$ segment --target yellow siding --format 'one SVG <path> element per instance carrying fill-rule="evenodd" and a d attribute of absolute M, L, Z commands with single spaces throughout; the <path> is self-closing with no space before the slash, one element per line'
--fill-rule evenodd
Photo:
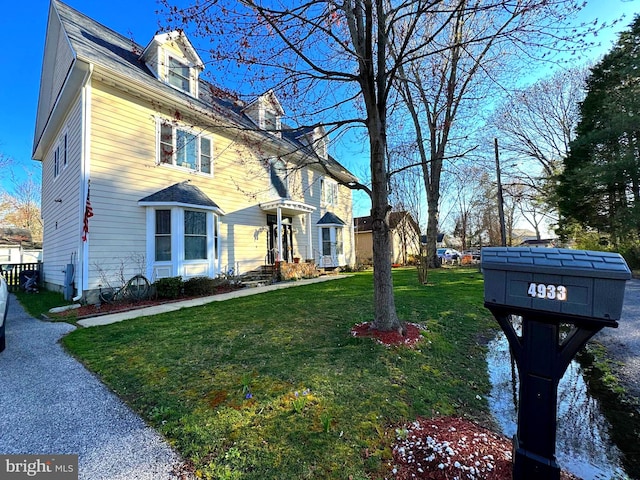
<path fill-rule="evenodd" d="M 82 112 L 82 105 L 79 97 L 74 103 L 62 127 L 44 156 L 42 164 L 43 179 L 42 184 L 42 216 L 44 225 L 43 238 L 45 248 L 43 253 L 44 271 L 44 281 L 53 285 L 62 285 L 64 278 L 63 270 L 71 260 L 72 254 L 78 255 L 80 244 L 81 224 L 80 212 L 84 204 L 84 200 L 81 196 L 81 146 Z M 54 150 L 60 144 L 65 133 L 67 134 L 67 168 L 60 167 L 60 174 L 54 180 Z"/>
<path fill-rule="evenodd" d="M 53 23 L 48 27 L 53 33 L 48 36 L 45 48 L 45 55 L 43 63 L 41 84 L 39 95 L 37 119 L 35 134 L 35 138 L 39 139 L 64 83 L 66 77 L 73 61 L 73 53 L 66 37 L 62 32 L 60 26 L 57 16 L 52 16 L 50 21 Z"/>
<path fill-rule="evenodd" d="M 358 263 L 365 264 L 371 264 L 373 259 L 373 241 L 372 232 L 368 231 L 370 232 L 355 233 L 356 253 L 356 259 Z"/>
<path fill-rule="evenodd" d="M 221 217 L 220 239 L 222 243 L 221 260 L 222 269 L 237 268 L 242 273 L 263 264 L 267 254 L 266 213 L 259 208 L 260 203 L 271 199 L 269 177 L 263 145 L 247 148 L 244 134 L 225 129 L 207 132 L 213 140 L 213 176 L 190 172 L 185 169 L 156 164 L 156 118 L 169 113 L 156 110 L 151 103 L 123 94 L 112 87 L 94 81 L 92 93 L 91 142 L 91 197 L 94 215 L 90 222 L 90 254 L 91 258 L 89 288 L 96 288 L 99 280 L 98 264 L 105 270 L 117 269 L 122 261 L 143 256 L 146 251 L 146 225 L 145 208 L 137 205 L 140 199 L 181 181 L 189 180 L 217 203 L 226 214 Z M 294 242 L 306 251 L 295 250 L 300 256 L 306 252 L 307 232 L 311 230 L 315 249 L 318 244 L 316 223 L 325 212 L 320 206 L 319 172 L 307 171 L 293 173 L 292 190 L 298 193 L 293 199 L 318 207 L 312 216 L 312 229 L 302 225 L 302 215 L 294 218 Z M 347 223 L 344 238 L 346 254 L 352 247 L 350 227 L 352 221 L 350 190 L 341 188 L 339 204 L 333 211 Z M 180 113 L 186 125 L 197 124 L 197 120 L 186 118 L 186 112 Z M 136 266 L 131 265 L 125 275 L 134 275 Z M 310 188 L 303 184 L 314 183 Z"/>

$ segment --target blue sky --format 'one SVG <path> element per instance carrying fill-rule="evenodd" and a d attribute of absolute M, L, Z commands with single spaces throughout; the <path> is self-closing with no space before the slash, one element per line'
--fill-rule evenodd
<path fill-rule="evenodd" d="M 11 47 L 2 49 L 0 56 L 1 63 L 9 68 L 12 73 L 0 76 L 0 104 L 5 112 L 5 120 L 0 131 L 0 153 L 14 160 L 14 172 L 22 177 L 25 170 L 37 168 L 37 163 L 31 160 L 34 127 L 46 26 L 49 4 L 49 0 L 23 0 L 4 3 L 0 24 L 10 40 Z M 160 18 L 154 13 L 160 8 L 155 0 L 68 0 L 66 3 L 110 28 L 132 39 L 145 46 L 156 32 Z M 634 13 L 640 12 L 640 0 L 588 0 L 588 5 L 583 14 L 583 20 L 611 21 L 623 14 L 627 15 L 626 20 L 613 31 L 604 32 L 598 35 L 603 47 L 593 51 L 592 56 L 596 58 L 607 52 L 617 37 L 617 33 L 628 25 Z M 7 172 L 0 172 L 0 190 L 11 190 Z M 359 176 L 362 170 L 347 164 Z"/>

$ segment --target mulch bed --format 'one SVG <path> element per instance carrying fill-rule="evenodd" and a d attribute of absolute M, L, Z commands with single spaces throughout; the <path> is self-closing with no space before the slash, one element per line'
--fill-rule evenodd
<path fill-rule="evenodd" d="M 79 320 L 83 319 L 145 308 L 146 307 L 178 302 L 203 297 L 201 296 L 182 296 L 175 299 L 150 299 L 133 302 L 125 302 L 127 301 L 89 305 L 83 305 L 77 308 L 54 314 L 48 313 L 49 317 L 57 319 L 71 318 Z M 215 292 L 205 296 L 227 293 L 243 288 L 244 287 L 222 286 L 216 288 Z"/>
<path fill-rule="evenodd" d="M 392 446 L 393 460 L 389 465 L 391 472 L 390 480 L 447 480 L 451 479 L 466 480 L 512 480 L 512 441 L 469 420 L 457 417 L 438 417 L 429 419 L 419 418 L 408 424 L 395 428 L 395 439 Z M 358 337 L 368 337 L 388 347 L 404 345 L 411 348 L 419 343 L 421 325 L 406 323 L 404 335 L 398 331 L 387 332 L 371 328 L 371 323 L 365 322 L 352 326 L 351 335 Z M 566 472 L 561 472 L 561 480 L 578 480 L 578 478 Z"/>

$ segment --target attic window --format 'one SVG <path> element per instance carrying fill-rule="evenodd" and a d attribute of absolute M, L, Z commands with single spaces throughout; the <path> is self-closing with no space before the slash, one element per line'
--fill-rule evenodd
<path fill-rule="evenodd" d="M 270 131 L 274 131 L 278 130 L 277 122 L 278 124 L 278 119 L 274 111 L 269 110 L 265 110 L 264 115 L 264 129 Z"/>
<path fill-rule="evenodd" d="M 167 79 L 169 84 L 176 88 L 191 94 L 191 81 L 190 69 L 188 65 L 186 65 L 173 57 L 169 56 L 168 61 Z"/>
<path fill-rule="evenodd" d="M 315 143 L 315 150 L 317 154 L 320 158 L 325 159 L 327 158 L 327 139 L 323 137 L 323 138 L 318 139 Z"/>
<path fill-rule="evenodd" d="M 273 132 L 277 135 L 280 136 L 281 123 L 280 118 L 275 111 L 266 108 L 263 110 L 262 123 L 261 128 L 267 131 Z"/>

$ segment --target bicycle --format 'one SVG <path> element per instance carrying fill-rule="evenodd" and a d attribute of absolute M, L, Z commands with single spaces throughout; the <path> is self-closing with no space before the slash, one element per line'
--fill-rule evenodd
<path fill-rule="evenodd" d="M 114 303 L 122 301 L 132 301 L 137 302 L 145 299 L 149 296 L 150 288 L 150 284 L 147 278 L 141 274 L 137 274 L 130 279 L 120 288 L 110 288 L 103 290 L 100 286 L 99 293 L 100 301 L 106 303 Z"/>

